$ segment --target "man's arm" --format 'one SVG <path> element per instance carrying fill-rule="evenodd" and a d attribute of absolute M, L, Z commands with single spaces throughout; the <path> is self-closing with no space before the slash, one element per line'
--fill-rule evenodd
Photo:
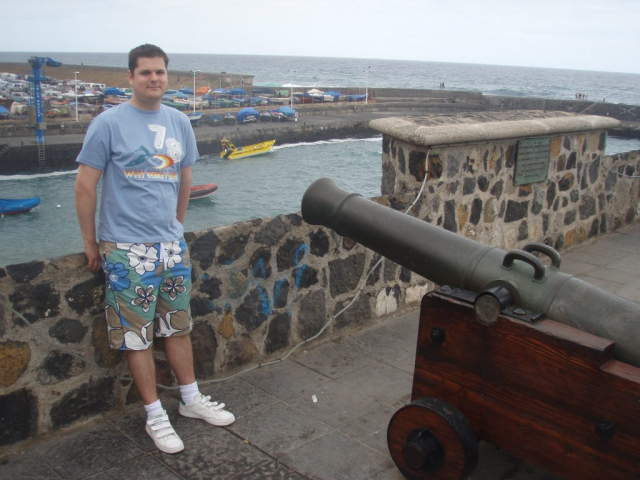
<path fill-rule="evenodd" d="M 76 211 L 84 245 L 84 250 L 88 263 L 88 268 L 92 271 L 98 271 L 100 268 L 100 260 L 98 244 L 96 238 L 95 216 L 97 204 L 97 186 L 103 171 L 81 164 L 79 167 L 75 187 L 75 193 Z"/>
<path fill-rule="evenodd" d="M 177 212 L 177 218 L 180 223 L 184 224 L 184 221 L 189 200 L 192 176 L 192 167 L 185 167 L 180 170 L 181 177 L 179 191 L 178 195 Z"/>

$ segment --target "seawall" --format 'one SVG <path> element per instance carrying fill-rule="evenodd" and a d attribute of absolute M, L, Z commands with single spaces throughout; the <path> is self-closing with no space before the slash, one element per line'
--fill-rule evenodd
<path fill-rule="evenodd" d="M 488 96 L 478 92 L 435 90 L 390 89 L 370 89 L 371 103 L 347 102 L 306 105 L 296 105 L 300 117 L 298 122 L 268 123 L 211 127 L 201 120 L 201 127 L 194 128 L 201 154 L 215 154 L 220 152 L 220 139 L 228 138 L 238 145 L 251 144 L 276 138 L 278 144 L 313 141 L 354 136 L 359 137 L 376 134 L 368 125 L 368 121 L 385 116 L 470 114 L 485 111 L 535 110 L 546 111 L 558 111 L 611 117 L 628 123 L 610 131 L 618 135 L 633 138 L 640 138 L 640 127 L 631 124 L 640 121 L 640 106 L 615 104 L 577 100 L 561 100 L 525 97 Z M 0 124 L 0 174 L 23 172 L 39 168 L 33 127 L 23 123 Z M 45 168 L 75 168 L 75 159 L 80 149 L 90 118 L 86 118 L 77 123 L 70 120 L 49 121 L 45 134 L 46 163 Z M 220 112 L 212 110 L 205 115 Z M 350 89 L 339 89 L 346 92 Z"/>

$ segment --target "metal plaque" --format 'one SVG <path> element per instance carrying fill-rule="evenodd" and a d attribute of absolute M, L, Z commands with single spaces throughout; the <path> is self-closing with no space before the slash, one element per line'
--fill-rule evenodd
<path fill-rule="evenodd" d="M 550 159 L 550 151 L 551 137 L 540 137 L 524 139 L 518 141 L 515 168 L 514 185 L 523 185 L 543 181 L 548 178 L 548 167 Z"/>

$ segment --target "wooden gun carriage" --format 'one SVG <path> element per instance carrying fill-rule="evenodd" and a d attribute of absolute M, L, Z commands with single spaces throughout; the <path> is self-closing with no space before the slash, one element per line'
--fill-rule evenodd
<path fill-rule="evenodd" d="M 329 179 L 320 179 L 308 188 L 302 202 L 302 215 L 308 223 L 327 226 L 443 286 L 422 299 L 411 403 L 395 412 L 388 426 L 388 445 L 393 460 L 407 479 L 455 480 L 469 478 L 478 460 L 478 440 L 483 440 L 569 480 L 619 480 L 640 479 L 640 306 L 559 272 L 560 256 L 553 249 L 537 243 L 509 252 L 487 247 L 339 189 Z M 533 252 L 549 257 L 550 265 L 546 266 Z"/>

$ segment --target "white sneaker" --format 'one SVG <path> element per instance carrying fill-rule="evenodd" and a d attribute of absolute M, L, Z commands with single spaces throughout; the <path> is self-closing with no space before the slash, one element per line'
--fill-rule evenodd
<path fill-rule="evenodd" d="M 224 426 L 232 424 L 235 420 L 235 416 L 230 412 L 223 409 L 225 405 L 224 403 L 210 402 L 211 396 L 204 396 L 199 392 L 194 398 L 193 402 L 186 404 L 181 400 L 179 406 L 179 413 L 184 416 L 192 418 L 202 419 L 213 425 L 220 426 Z"/>
<path fill-rule="evenodd" d="M 147 420 L 146 427 L 147 432 L 154 442 L 156 446 L 160 451 L 171 454 L 184 450 L 184 444 L 171 425 L 165 410 L 162 411 L 153 417 Z"/>

